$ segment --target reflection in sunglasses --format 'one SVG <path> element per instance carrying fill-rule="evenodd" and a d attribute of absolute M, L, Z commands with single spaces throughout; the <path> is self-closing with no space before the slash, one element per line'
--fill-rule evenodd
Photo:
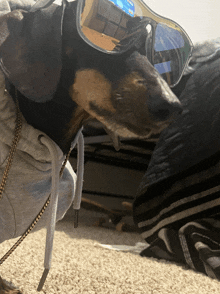
<path fill-rule="evenodd" d="M 113 51 L 116 46 L 119 42 L 118 40 L 114 38 L 103 33 L 97 32 L 97 31 L 92 29 L 85 26 L 83 26 L 82 29 L 82 31 L 87 38 L 94 44 L 104 49 L 109 51 Z"/>

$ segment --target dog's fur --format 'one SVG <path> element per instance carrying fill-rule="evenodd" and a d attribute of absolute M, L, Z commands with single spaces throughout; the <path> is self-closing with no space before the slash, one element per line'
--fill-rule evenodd
<path fill-rule="evenodd" d="M 54 101 L 50 101 L 46 103 L 37 103 L 33 102 L 19 94 L 19 100 L 22 113 L 30 124 L 48 134 L 61 148 L 66 153 L 74 136 L 83 124 L 90 118 L 94 118 L 102 123 L 107 131 L 116 136 L 142 138 L 146 137 L 151 133 L 158 133 L 169 124 L 174 115 L 181 111 L 180 103 L 169 87 L 150 63 L 145 55 L 144 43 L 129 49 L 129 51 L 119 55 L 113 55 L 104 53 L 97 50 L 88 45 L 79 35 L 76 28 L 75 14 L 76 8 L 76 2 L 69 3 L 64 16 L 63 32 L 62 41 L 63 45 L 62 68 L 60 80 L 57 90 L 54 96 Z M 64 99 L 69 101 L 71 98 L 73 103 L 66 106 L 53 102 Z"/>
<path fill-rule="evenodd" d="M 69 82 L 64 78 L 72 100 L 77 103 L 77 111 L 73 113 L 73 117 L 68 125 L 69 127 L 65 135 L 66 140 L 71 140 L 72 135 L 78 128 L 76 122 L 80 125 L 90 116 L 102 122 L 106 129 L 122 137 L 132 137 L 143 138 L 148 136 L 152 132 L 158 133 L 169 124 L 174 114 L 181 111 L 180 103 L 168 86 L 144 55 L 143 45 L 139 48 L 132 48 L 127 52 L 121 55 L 111 55 L 100 52 L 87 45 L 78 35 L 75 25 L 75 4 L 74 2 L 69 5 L 73 8 L 67 10 L 64 22 L 64 62 L 68 63 L 68 67 L 73 61 L 72 67 L 74 80 L 69 77 Z"/>
<path fill-rule="evenodd" d="M 155 69 L 150 63 L 145 55 L 144 45 L 131 48 L 126 52 L 120 55 L 112 55 L 101 52 L 91 47 L 81 39 L 77 32 L 75 20 L 76 14 L 76 2 L 72 2 L 67 5 L 64 17 L 63 32 L 62 42 L 63 42 L 62 70 L 59 84 L 53 100 L 46 103 L 36 103 L 19 93 L 18 98 L 21 110 L 27 121 L 35 127 L 40 129 L 46 133 L 60 146 L 64 153 L 68 151 L 70 144 L 77 132 L 89 119 L 94 118 L 101 122 L 110 133 L 114 133 L 117 136 L 143 138 L 147 137 L 151 132 L 157 133 L 167 126 L 173 118 L 175 114 L 181 112 L 181 106 L 179 101 Z M 66 106 L 55 102 L 57 97 L 61 100 L 64 98 L 71 102 Z M 8 81 L 11 88 L 10 93 L 13 95 L 12 85 Z M 1 293 L 16 293 L 6 290 Z M 62 114 L 63 119 L 58 118 Z"/>

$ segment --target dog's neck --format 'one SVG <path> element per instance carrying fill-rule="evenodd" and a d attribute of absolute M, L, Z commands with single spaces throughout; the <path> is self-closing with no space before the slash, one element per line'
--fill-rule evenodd
<path fill-rule="evenodd" d="M 45 133 L 60 147 L 64 154 L 68 153 L 72 142 L 79 129 L 83 126 L 82 125 L 89 117 L 88 113 L 87 113 L 69 98 L 69 103 L 60 104 L 56 100 L 56 94 L 51 101 L 44 103 L 37 103 L 25 97 L 20 93 L 18 91 L 18 95 L 19 106 L 22 113 L 28 124 L 41 131 Z M 10 85 L 9 91 L 14 100 L 15 98 L 15 91 L 14 87 Z M 64 97 L 65 93 L 60 97 Z"/>
<path fill-rule="evenodd" d="M 69 122 L 66 126 L 63 135 L 63 139 L 61 145 L 63 151 L 69 150 L 71 143 L 73 140 L 78 131 L 80 130 L 84 123 L 90 119 L 91 117 L 84 109 L 79 106 L 77 106 L 77 107 L 74 112 L 73 111 L 72 117 Z"/>

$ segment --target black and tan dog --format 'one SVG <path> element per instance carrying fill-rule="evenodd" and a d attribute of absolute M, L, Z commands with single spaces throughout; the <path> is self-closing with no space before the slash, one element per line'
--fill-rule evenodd
<path fill-rule="evenodd" d="M 64 21 L 64 33 L 67 28 L 66 34 L 64 34 L 64 62 L 70 66 L 71 62 L 75 60 L 76 64 L 71 64 L 72 74 L 69 78 L 69 82 L 64 87 L 69 90 L 70 97 L 78 105 L 70 121 L 68 130 L 65 135 L 66 139 L 71 141 L 72 136 L 83 122 L 88 116 L 95 118 L 103 124 L 108 132 L 116 136 L 143 138 L 149 136 L 150 132 L 157 133 L 167 126 L 175 114 L 181 112 L 181 107 L 179 101 L 158 73 L 142 53 L 145 53 L 144 44 L 137 48 L 132 48 L 127 52 L 119 56 L 111 55 L 100 52 L 86 44 L 79 36 L 74 26 L 75 22 L 75 3 L 73 2 L 70 9 L 66 11 L 66 17 Z M 64 73 L 64 78 L 66 83 L 66 78 Z"/>
<path fill-rule="evenodd" d="M 46 133 L 66 152 L 75 134 L 85 121 L 92 117 L 102 122 L 108 131 L 118 136 L 144 138 L 152 132 L 157 133 L 167 126 L 175 114 L 181 111 L 180 103 L 169 87 L 150 63 L 145 55 L 144 42 L 135 46 L 125 53 L 120 55 L 112 55 L 100 52 L 90 46 L 81 39 L 76 28 L 76 1 L 67 4 L 63 18 L 62 33 L 60 26 L 62 15 L 62 7 L 53 4 L 47 8 L 42 9 L 33 13 L 29 13 L 23 10 L 15 10 L 1 17 L 0 29 L 6 32 L 0 39 L 1 44 L 0 48 L 1 64 L 12 88 L 16 88 L 19 92 L 19 102 L 22 113 L 30 124 Z M 32 1 L 25 0 L 22 8 L 28 9 Z"/>
<path fill-rule="evenodd" d="M 112 55 L 100 52 L 84 42 L 77 32 L 76 23 L 76 1 L 67 4 L 64 12 L 62 6 L 54 4 L 34 12 L 28 12 L 31 6 L 36 3 L 32 0 L 1 0 L 6 4 L 0 18 L 0 65 L 6 76 L 9 91 L 14 98 L 16 92 L 21 111 L 29 124 L 49 135 L 60 147 L 64 153 L 68 152 L 71 142 L 78 131 L 90 118 L 94 118 L 101 122 L 109 133 L 113 134 L 113 140 L 117 143 L 117 136 L 128 137 L 145 138 L 151 133 L 158 133 L 168 125 L 177 113 L 181 112 L 180 102 L 145 56 L 145 42 L 140 42 L 121 55 Z"/>

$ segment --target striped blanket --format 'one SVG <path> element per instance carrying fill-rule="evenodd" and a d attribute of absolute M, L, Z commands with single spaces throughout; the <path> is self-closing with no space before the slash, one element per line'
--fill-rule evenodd
<path fill-rule="evenodd" d="M 204 44 L 194 50 L 194 58 L 191 62 L 191 71 L 190 76 L 180 97 L 184 110 L 181 116 L 166 129 L 162 132 L 153 154 L 146 173 L 139 188 L 134 205 L 134 220 L 144 238 L 150 245 L 140 255 L 159 258 L 186 264 L 192 269 L 202 272 L 211 277 L 220 279 L 220 57 L 220 45 L 219 41 Z"/>

